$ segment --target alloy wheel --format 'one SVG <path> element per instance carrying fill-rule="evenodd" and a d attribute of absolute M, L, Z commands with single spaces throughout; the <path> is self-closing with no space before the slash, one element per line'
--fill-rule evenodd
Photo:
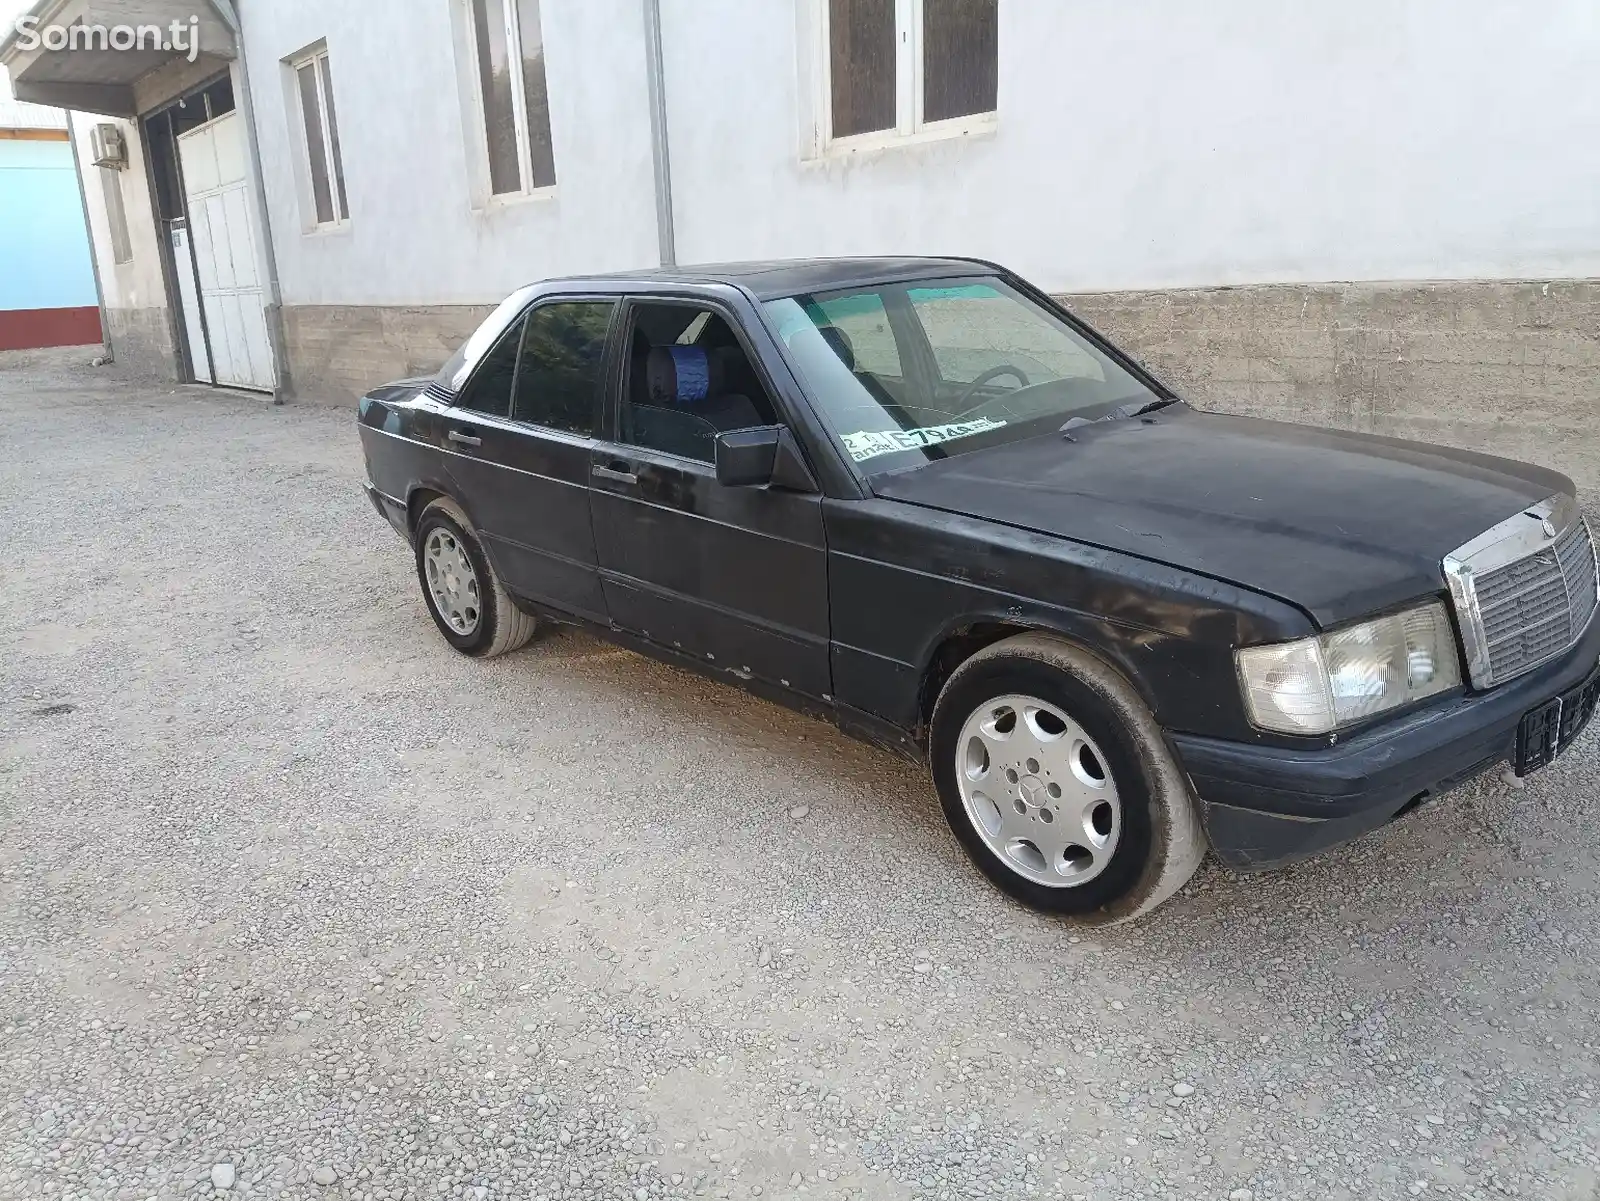
<path fill-rule="evenodd" d="M 955 774 L 966 815 L 986 845 L 1011 871 L 1036 884 L 1056 888 L 1076 887 L 1102 874 L 1115 854 L 1122 827 L 1122 804 L 1106 758 L 1090 736 L 1061 708 L 1034 697 L 1010 694 L 987 701 L 968 717 L 957 740 Z"/>
<path fill-rule="evenodd" d="M 459 538 L 448 529 L 436 526 L 428 534 L 424 547 L 424 565 L 429 588 L 438 613 L 457 635 L 470 635 L 477 628 L 481 615 L 480 585 L 477 574 Z"/>

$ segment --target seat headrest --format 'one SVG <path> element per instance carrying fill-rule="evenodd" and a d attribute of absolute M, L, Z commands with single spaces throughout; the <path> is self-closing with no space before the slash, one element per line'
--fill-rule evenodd
<path fill-rule="evenodd" d="M 704 400 L 718 390 L 719 364 L 702 347 L 674 345 L 652 347 L 648 354 L 646 369 L 651 403 L 659 405 L 689 405 Z"/>
<path fill-rule="evenodd" d="M 855 371 L 856 361 L 852 343 L 847 334 L 836 326 L 829 325 L 819 327 L 819 333 L 849 370 Z"/>

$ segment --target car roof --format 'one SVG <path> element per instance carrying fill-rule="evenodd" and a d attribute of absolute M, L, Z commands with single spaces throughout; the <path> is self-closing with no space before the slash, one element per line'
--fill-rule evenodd
<path fill-rule="evenodd" d="M 685 285 L 724 284 L 741 287 L 761 300 L 868 285 L 917 279 L 992 273 L 996 269 L 983 261 L 965 258 L 900 256 L 896 257 L 846 257 L 756 261 L 666 267 L 593 275 L 568 277 L 545 282 L 565 284 L 649 284 L 666 283 Z"/>

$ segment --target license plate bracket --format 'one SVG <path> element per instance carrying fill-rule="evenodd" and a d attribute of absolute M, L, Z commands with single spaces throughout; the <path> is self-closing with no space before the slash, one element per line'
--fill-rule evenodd
<path fill-rule="evenodd" d="M 1549 764 L 1582 732 L 1593 716 L 1600 697 L 1600 671 L 1567 693 L 1539 705 L 1524 714 L 1518 728 L 1513 767 L 1518 778 L 1527 775 Z"/>

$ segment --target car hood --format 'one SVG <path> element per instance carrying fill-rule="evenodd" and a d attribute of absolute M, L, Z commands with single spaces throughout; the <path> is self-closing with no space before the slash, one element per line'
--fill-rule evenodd
<path fill-rule="evenodd" d="M 888 499 L 973 516 L 1131 554 L 1255 589 L 1289 601 L 1324 627 L 1445 590 L 1440 561 L 1445 555 L 1495 523 L 1554 493 L 1574 490 L 1571 481 L 1557 472 L 1491 456 L 1364 434 L 1201 412 L 1180 404 L 1142 418 L 1100 422 L 1073 429 L 1072 440 L 1055 433 L 962 454 L 873 480 L 874 492 Z"/>

